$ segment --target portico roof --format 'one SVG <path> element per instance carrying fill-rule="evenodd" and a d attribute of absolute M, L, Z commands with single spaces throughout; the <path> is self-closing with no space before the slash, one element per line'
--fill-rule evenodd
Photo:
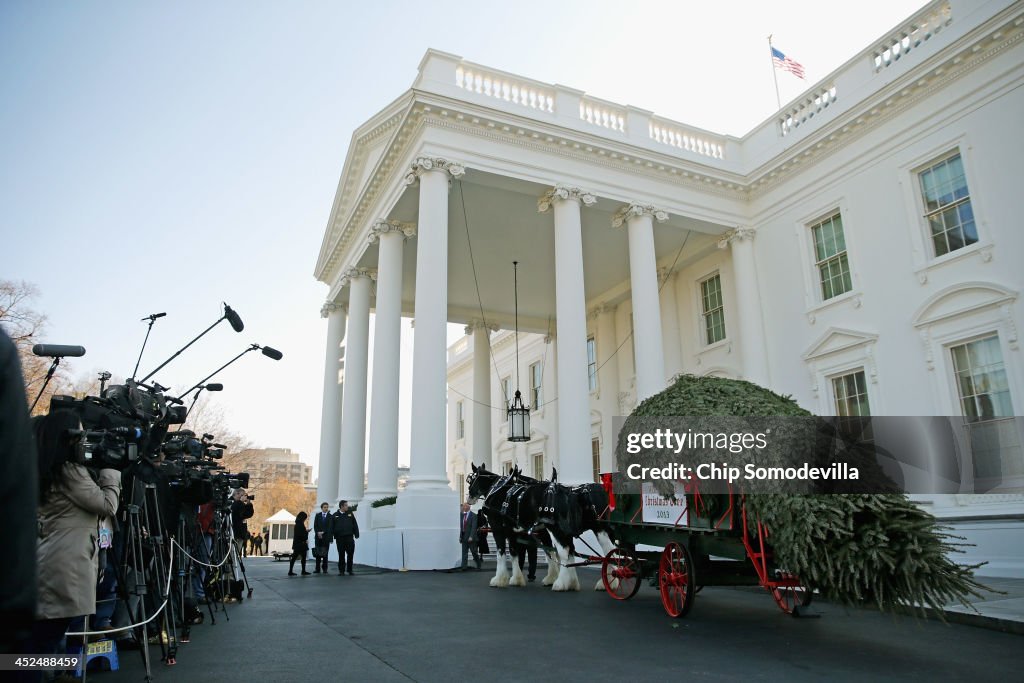
<path fill-rule="evenodd" d="M 936 82 L 954 78 L 1020 34 L 1019 11 L 1010 0 L 994 1 L 992 18 L 980 26 L 955 21 L 963 5 L 936 0 L 848 61 L 742 138 L 721 135 L 660 117 L 644 109 L 600 100 L 580 91 L 492 69 L 437 50 L 426 51 L 413 87 L 354 132 L 314 274 L 331 288 L 327 300 L 337 299 L 347 267 L 376 267 L 377 247 L 368 243 L 371 227 L 378 218 L 416 223 L 418 192 L 404 181 L 411 163 L 421 154 L 455 160 L 468 170 L 449 192 L 449 321 L 458 322 L 480 317 L 481 303 L 489 320 L 508 328 L 511 320 L 511 261 L 520 260 L 520 327 L 543 333 L 554 313 L 554 272 L 551 215 L 537 213 L 536 199 L 556 183 L 579 187 L 596 195 L 599 202 L 582 210 L 586 298 L 589 306 L 626 297 L 629 287 L 625 231 L 611 228 L 611 216 L 623 203 L 637 201 L 668 211 L 669 221 L 654 225 L 658 266 L 685 265 L 707 254 L 725 231 L 752 223 L 760 197 L 783 179 L 811 169 L 817 159 L 863 137 L 879 123 L 928 94 Z M 403 315 L 412 316 L 416 262 L 415 238 L 404 245 Z"/>

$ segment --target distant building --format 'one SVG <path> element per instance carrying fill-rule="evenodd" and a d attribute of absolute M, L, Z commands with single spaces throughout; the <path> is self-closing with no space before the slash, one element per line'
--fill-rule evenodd
<path fill-rule="evenodd" d="M 245 465 L 246 470 L 250 475 L 250 488 L 261 486 L 282 478 L 308 488 L 313 486 L 312 475 L 312 467 L 302 462 L 299 455 L 287 448 L 264 448 L 262 449 L 248 449 L 239 453 L 238 457 Z"/>

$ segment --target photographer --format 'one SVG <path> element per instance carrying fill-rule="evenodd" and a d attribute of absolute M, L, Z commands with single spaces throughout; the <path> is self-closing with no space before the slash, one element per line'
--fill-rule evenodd
<path fill-rule="evenodd" d="M 237 553 L 239 558 L 244 557 L 244 550 L 249 537 L 247 526 L 245 521 L 254 515 L 254 508 L 246 491 L 242 488 L 236 488 L 232 494 L 233 500 L 231 506 L 232 528 Z M 238 567 L 235 567 L 235 581 L 239 582 Z"/>
<path fill-rule="evenodd" d="M 113 516 L 118 507 L 121 473 L 110 468 L 93 472 L 80 464 L 79 437 L 72 433 L 83 428 L 77 415 L 69 411 L 57 411 L 35 420 L 35 433 L 38 446 L 39 489 L 40 497 L 37 560 L 39 569 L 37 619 L 34 631 L 35 654 L 53 653 L 72 619 L 95 611 L 99 552 L 98 543 L 100 518 Z"/>

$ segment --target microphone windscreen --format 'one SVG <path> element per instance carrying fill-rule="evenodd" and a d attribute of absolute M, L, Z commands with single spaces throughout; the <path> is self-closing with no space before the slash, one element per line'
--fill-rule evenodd
<path fill-rule="evenodd" d="M 57 357 L 80 357 L 85 355 L 86 351 L 84 347 L 73 345 L 41 344 L 37 344 L 32 347 L 33 354 L 37 356 L 56 358 Z"/>
<path fill-rule="evenodd" d="M 283 353 L 273 348 L 264 346 L 262 349 L 262 354 L 274 360 L 281 360 L 283 357 Z"/>
<path fill-rule="evenodd" d="M 223 390 L 223 383 L 210 383 L 204 386 L 206 390 L 215 392 Z"/>
<path fill-rule="evenodd" d="M 228 320 L 232 328 L 237 332 L 242 332 L 244 328 L 244 325 L 239 315 L 229 306 L 225 303 L 225 316 Z"/>

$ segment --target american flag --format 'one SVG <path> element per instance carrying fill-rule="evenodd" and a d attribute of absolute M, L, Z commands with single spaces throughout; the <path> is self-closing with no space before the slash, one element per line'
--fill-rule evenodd
<path fill-rule="evenodd" d="M 776 68 L 788 71 L 799 78 L 804 80 L 804 70 L 802 65 L 792 59 L 787 57 L 780 51 L 773 46 L 771 49 L 773 63 Z"/>

